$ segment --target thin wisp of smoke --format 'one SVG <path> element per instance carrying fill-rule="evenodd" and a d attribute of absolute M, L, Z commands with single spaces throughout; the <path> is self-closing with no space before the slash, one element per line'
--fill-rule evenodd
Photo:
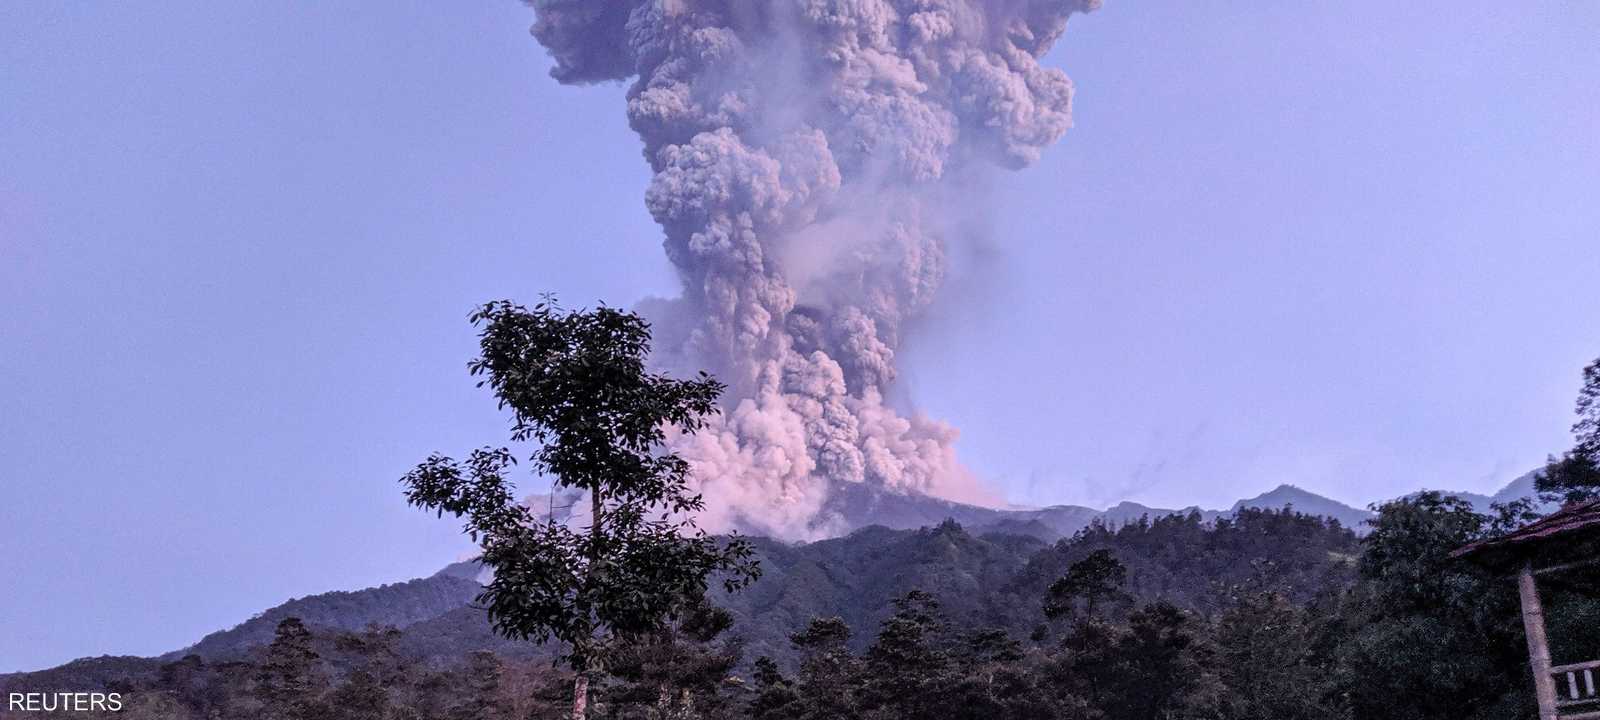
<path fill-rule="evenodd" d="M 826 505 L 836 483 L 865 483 L 886 490 L 981 502 L 991 498 L 955 457 L 955 428 L 919 414 L 902 415 L 884 401 L 907 322 L 927 308 L 944 278 L 951 202 L 978 172 L 1029 165 L 1070 126 L 1073 87 L 1065 74 L 1038 61 L 1064 31 L 1069 15 L 1097 8 L 1098 0 L 531 0 L 538 17 L 532 33 L 554 58 L 553 77 L 566 84 L 632 79 L 626 109 L 655 176 L 645 196 L 648 210 L 665 231 L 666 253 L 683 280 L 682 298 L 648 301 L 641 308 L 657 327 L 656 361 L 670 370 L 709 369 L 731 385 L 724 414 L 701 434 L 676 439 L 674 449 L 692 462 L 710 507 L 701 522 L 713 530 L 740 528 L 795 540 L 827 535 L 838 521 Z"/>

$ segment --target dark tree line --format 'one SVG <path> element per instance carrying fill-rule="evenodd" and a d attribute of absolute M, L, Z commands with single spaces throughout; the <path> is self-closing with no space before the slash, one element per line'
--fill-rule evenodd
<path fill-rule="evenodd" d="M 881 623 L 854 627 L 833 617 L 812 618 L 790 636 L 795 653 L 788 659 L 746 656 L 728 613 L 701 599 L 686 602 L 675 620 L 610 652 L 607 671 L 593 676 L 589 717 L 624 720 L 753 718 L 758 720 L 976 718 L 1091 720 L 1492 720 L 1532 716 L 1531 685 L 1513 583 L 1447 556 L 1451 549 L 1500 530 L 1515 517 L 1478 514 L 1464 502 L 1430 493 L 1382 505 L 1371 532 L 1343 559 L 1350 573 L 1322 573 L 1319 589 L 1299 587 L 1303 579 L 1261 568 L 1213 596 L 1180 603 L 1134 588 L 1150 550 L 1149 543 L 1191 541 L 1189 523 L 1157 521 L 1115 531 L 1093 528 L 1040 553 L 1037 563 L 1061 556 L 1076 558 L 1032 599 L 1045 627 L 1027 631 L 958 622 L 930 592 L 906 592 Z M 572 673 L 544 658 L 510 658 L 483 651 L 438 664 L 399 651 L 403 631 L 375 629 L 360 633 L 323 633 L 286 619 L 272 644 L 239 661 L 211 664 L 194 657 L 165 665 L 157 677 L 125 688 L 133 699 L 126 717 L 427 720 L 555 718 L 571 714 Z M 1582 593 L 1553 588 L 1548 601 L 1558 663 L 1600 656 L 1594 625 L 1600 605 Z M 1306 542 L 1300 523 L 1244 518 L 1264 546 Z M 1304 523 L 1327 524 L 1288 512 L 1273 513 Z M 1217 540 L 1189 545 L 1200 555 Z"/>

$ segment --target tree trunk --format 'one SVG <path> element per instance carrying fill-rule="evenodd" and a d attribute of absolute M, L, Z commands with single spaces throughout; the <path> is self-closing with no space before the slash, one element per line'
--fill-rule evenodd
<path fill-rule="evenodd" d="M 571 720 L 586 720 L 589 679 L 586 672 L 578 672 L 574 681 L 574 693 Z"/>
<path fill-rule="evenodd" d="M 574 693 L 571 720 L 586 720 L 589 682 L 589 672 L 592 662 L 592 647 L 586 649 L 582 655 L 584 659 L 574 679 Z M 591 504 L 592 510 L 591 525 L 589 530 L 591 538 L 589 564 L 586 574 L 591 573 L 598 562 L 600 554 L 599 543 L 603 510 L 603 502 L 597 487 L 591 490 Z M 580 602 L 580 607 L 587 608 L 587 603 Z"/>

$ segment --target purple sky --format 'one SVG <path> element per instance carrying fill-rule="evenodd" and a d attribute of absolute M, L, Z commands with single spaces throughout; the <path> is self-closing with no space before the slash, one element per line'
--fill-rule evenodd
<path fill-rule="evenodd" d="M 676 292 L 642 199 L 648 174 L 622 115 L 622 87 L 561 88 L 544 76 L 548 64 L 526 32 L 532 13 L 514 2 L 381 5 L 165 3 L 149 5 L 0 3 L 0 579 L 0 671 L 44 667 L 81 655 L 164 653 L 291 597 L 426 575 L 468 549 L 454 526 L 403 506 L 395 479 L 432 449 L 453 452 L 503 438 L 503 423 L 463 371 L 473 346 L 465 315 L 476 301 L 556 291 L 572 305 Z M 1581 366 L 1600 352 L 1600 202 L 1600 5 L 1592 3 L 1112 3 L 1075 24 L 1051 58 L 1078 82 L 1077 127 L 1032 170 L 996 177 L 993 242 L 961 252 L 941 307 L 909 341 L 902 391 L 924 409 L 963 428 L 962 457 L 1015 503 L 1224 505 L 1287 481 L 1356 505 L 1426 486 L 1490 491 L 1564 447 Z"/>

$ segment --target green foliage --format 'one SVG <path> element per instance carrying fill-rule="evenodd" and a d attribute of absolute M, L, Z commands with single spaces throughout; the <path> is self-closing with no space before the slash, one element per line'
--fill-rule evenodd
<path fill-rule="evenodd" d="M 1059 693 L 1051 685 L 1037 653 L 1030 654 L 1021 643 L 1003 630 L 988 629 L 970 632 L 957 644 L 956 671 L 943 695 L 943 713 L 935 716 L 957 720 L 985 720 L 989 718 L 1014 718 L 1018 720 L 1065 720 L 1091 717 L 1088 701 L 1073 695 Z"/>
<path fill-rule="evenodd" d="M 1109 550 L 1101 549 L 1091 553 L 1085 558 L 1071 565 L 1065 575 L 1050 585 L 1044 610 L 1045 617 L 1052 619 L 1069 618 L 1078 619 L 1095 617 L 1097 609 L 1110 604 L 1122 605 L 1131 602 L 1131 597 L 1121 590 L 1127 579 L 1127 569 Z"/>
<path fill-rule="evenodd" d="M 859 718 L 863 720 L 915 720 L 919 719 L 966 720 L 1001 717 L 1025 720 L 1089 717 L 1087 705 L 1077 698 L 1057 696 L 1045 681 L 1040 664 L 1029 659 L 1021 644 L 1000 629 L 956 633 L 931 595 L 915 590 L 895 600 L 896 612 L 882 623 L 876 639 L 860 657 L 848 650 L 849 629 L 837 618 L 818 618 L 791 639 L 804 655 L 796 680 L 786 679 L 771 659 L 758 659 L 755 669 L 756 691 L 747 708 L 747 717 L 763 720 L 820 720 L 824 718 Z"/>
<path fill-rule="evenodd" d="M 1449 557 L 1450 552 L 1484 536 L 1493 523 L 1489 517 L 1476 514 L 1468 503 L 1431 492 L 1382 505 L 1372 533 L 1365 539 L 1358 584 L 1347 597 L 1343 623 L 1349 634 L 1339 642 L 1340 689 L 1356 718 L 1394 717 L 1396 698 L 1405 698 L 1406 717 L 1418 720 L 1454 718 L 1499 718 L 1509 709 L 1526 708 L 1526 656 L 1514 584 Z"/>
<path fill-rule="evenodd" d="M 1127 570 L 1123 590 L 1140 603 L 1163 601 L 1211 617 L 1230 603 L 1234 588 L 1253 582 L 1263 589 L 1280 591 L 1296 603 L 1308 603 L 1333 588 L 1341 588 L 1353 580 L 1355 556 L 1361 551 L 1354 532 L 1327 520 L 1284 510 L 1245 508 L 1232 517 L 1205 523 L 1196 513 L 1148 518 L 1114 528 L 1098 522 L 1032 558 L 1008 589 L 1022 596 L 1036 598 L 1049 592 L 1050 586 L 1069 574 L 1069 567 L 1100 551 L 1110 552 Z"/>
<path fill-rule="evenodd" d="M 755 660 L 753 675 L 755 695 L 748 706 L 748 715 L 754 720 L 777 720 L 796 716 L 800 707 L 800 695 L 793 682 L 785 677 L 774 660 L 766 655 Z"/>
<path fill-rule="evenodd" d="M 1154 720 L 1158 718 L 1198 718 L 1214 716 L 1221 689 L 1215 676 L 1215 661 L 1202 624 L 1191 614 L 1167 603 L 1157 602 L 1130 615 L 1127 632 L 1120 637 L 1110 658 L 1112 667 L 1119 671 L 1113 680 L 1103 685 L 1109 701 L 1100 703 L 1110 720 Z"/>
<path fill-rule="evenodd" d="M 1025 613 L 1030 618 L 1037 613 L 1037 595 L 1013 593 L 1010 587 L 1031 556 L 1045 546 L 1039 541 L 1028 537 L 971 534 L 953 522 L 909 532 L 872 526 L 843 537 L 798 546 L 762 540 L 756 541 L 763 570 L 763 580 L 737 595 L 716 597 L 717 602 L 735 614 L 752 656 L 768 655 L 788 669 L 799 655 L 787 637 L 813 618 L 837 616 L 851 628 L 872 629 L 895 612 L 894 600 L 917 588 L 933 596 L 953 622 L 969 627 L 1013 627 Z M 851 650 L 862 651 L 871 641 L 871 632 L 853 636 Z"/>
<path fill-rule="evenodd" d="M 501 660 L 491 652 L 479 651 L 471 654 L 468 658 L 463 686 L 458 689 L 459 700 L 451 708 L 447 715 L 447 720 L 511 720 L 511 712 L 503 698 L 503 666 Z"/>
<path fill-rule="evenodd" d="M 609 710 L 607 716 L 619 720 L 658 720 L 664 718 L 684 719 L 722 717 L 729 707 L 728 681 L 741 657 L 740 643 L 736 640 L 724 640 L 723 635 L 733 623 L 731 614 L 700 597 L 688 603 L 678 621 L 664 625 L 648 636 L 614 650 L 607 666 L 610 681 L 601 695 L 601 703 Z"/>
<path fill-rule="evenodd" d="M 1228 690 L 1223 697 L 1224 716 L 1231 720 L 1329 720 L 1340 716 L 1327 697 L 1334 691 L 1327 679 L 1330 669 L 1328 659 L 1319 654 L 1315 609 L 1296 605 L 1281 593 L 1269 591 L 1243 591 L 1219 619 L 1216 628 L 1217 658 L 1223 684 Z"/>
<path fill-rule="evenodd" d="M 1600 456 L 1588 447 L 1578 447 L 1558 457 L 1552 458 L 1534 482 L 1544 501 L 1563 504 L 1584 501 L 1600 497 Z"/>
<path fill-rule="evenodd" d="M 334 691 L 327 701 L 329 720 L 388 720 L 393 714 L 388 692 L 373 674 L 363 669 L 354 671 L 343 684 Z"/>
<path fill-rule="evenodd" d="M 1126 627 L 1116 625 L 1095 612 L 1113 601 L 1124 604 L 1130 598 L 1121 590 L 1127 576 L 1124 566 L 1103 549 L 1072 565 L 1063 578 L 1052 585 L 1046 605 L 1047 615 L 1072 617 L 1073 623 L 1052 663 L 1052 676 L 1062 695 L 1082 698 L 1109 720 L 1146 720 L 1208 717 L 1214 714 L 1219 689 L 1211 667 L 1212 652 L 1192 615 L 1166 602 L 1155 602 L 1130 614 Z M 1083 598 L 1081 610 L 1071 608 L 1071 601 Z"/>
<path fill-rule="evenodd" d="M 263 707 L 263 717 L 272 720 L 315 720 L 322 716 L 322 708 L 317 697 L 325 682 L 318 666 L 319 655 L 312 646 L 312 634 L 298 618 L 287 618 L 278 624 L 274 641 L 267 647 L 267 658 L 260 671 L 256 693 Z"/>
<path fill-rule="evenodd" d="M 1569 503 L 1593 499 L 1600 496 L 1600 358 L 1584 369 L 1584 383 L 1576 402 L 1577 420 L 1571 428 L 1577 442 L 1572 450 L 1551 460 L 1535 481 L 1544 501 Z"/>
<path fill-rule="evenodd" d="M 1600 455 L 1600 357 L 1584 369 L 1584 383 L 1576 403 L 1576 412 L 1579 418 L 1572 428 L 1573 433 L 1577 436 L 1579 448 L 1591 456 Z"/>
<path fill-rule="evenodd" d="M 882 624 L 876 642 L 869 648 L 864 661 L 866 679 L 861 694 L 861 704 L 866 718 L 933 717 L 946 705 L 944 692 L 953 679 L 949 629 L 939 610 L 937 601 L 923 591 L 913 591 L 895 601 L 896 613 Z"/>
<path fill-rule="evenodd" d="M 650 337 L 648 325 L 636 315 L 607 308 L 569 313 L 550 301 L 528 308 L 501 301 L 484 305 L 470 318 L 480 329 L 480 356 L 469 364 L 470 372 L 493 390 L 501 408 L 512 411 L 511 440 L 535 442 L 532 469 L 551 478 L 556 487 L 582 490 L 589 498 L 588 527 L 575 529 L 553 518 L 539 518 L 515 499 L 506 473 L 516 460 L 506 447 L 475 450 L 463 463 L 435 454 L 402 479 L 410 504 L 461 517 L 495 575 L 479 597 L 497 631 L 511 638 L 562 641 L 572 666 L 586 671 L 600 666 L 606 642 L 644 639 L 680 613 L 684 598 L 703 595 L 709 577 L 720 573 L 728 591 L 745 585 L 758 574 L 746 543 L 737 539 L 719 543 L 696 529 L 690 516 L 703 508 L 703 498 L 688 491 L 689 463 L 662 448 L 667 432 L 694 433 L 715 410 L 722 385 L 709 377 L 681 381 L 645 370 Z"/>
<path fill-rule="evenodd" d="M 800 720 L 846 719 L 860 717 L 856 709 L 858 688 L 857 684 L 861 676 L 859 659 L 850 653 L 848 646 L 851 631 L 841 618 L 815 618 L 805 629 L 792 635 L 792 642 L 802 654 L 797 686 L 800 703 L 795 706 L 786 706 L 782 712 L 772 717 Z"/>
<path fill-rule="evenodd" d="M 1463 588 L 1476 587 L 1481 577 L 1471 566 L 1455 562 L 1449 557 L 1452 552 L 1484 535 L 1487 518 L 1476 513 L 1469 502 L 1430 491 L 1382 505 L 1372 531 L 1365 539 L 1358 567 L 1366 589 L 1382 599 L 1382 611 L 1391 614 L 1429 610 L 1457 598 Z"/>

